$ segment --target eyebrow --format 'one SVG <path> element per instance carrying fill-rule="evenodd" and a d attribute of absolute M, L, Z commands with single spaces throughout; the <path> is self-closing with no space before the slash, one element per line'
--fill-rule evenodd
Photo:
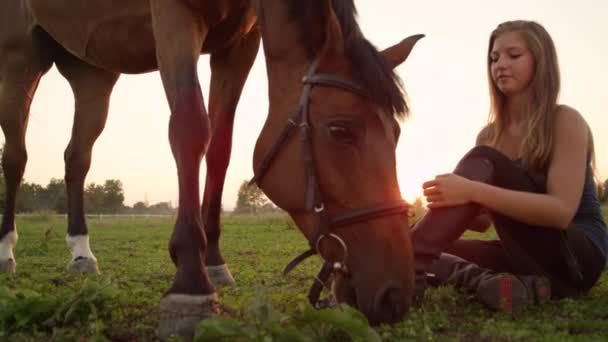
<path fill-rule="evenodd" d="M 514 50 L 524 50 L 525 48 L 521 46 L 510 46 L 500 50 L 506 50 L 508 52 L 512 52 Z M 499 53 L 498 50 L 492 50 L 490 54 L 490 55 L 494 55 Z"/>

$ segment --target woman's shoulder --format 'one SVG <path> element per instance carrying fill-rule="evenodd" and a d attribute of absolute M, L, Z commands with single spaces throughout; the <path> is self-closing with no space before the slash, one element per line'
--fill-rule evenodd
<path fill-rule="evenodd" d="M 561 104 L 556 107 L 555 115 L 555 119 L 556 129 L 564 129 L 568 130 L 575 129 L 583 129 L 587 130 L 588 126 L 586 121 L 579 111 L 567 105 Z"/>
<path fill-rule="evenodd" d="M 481 129 L 476 138 L 476 145 L 487 145 L 491 143 L 492 124 L 487 124 Z"/>

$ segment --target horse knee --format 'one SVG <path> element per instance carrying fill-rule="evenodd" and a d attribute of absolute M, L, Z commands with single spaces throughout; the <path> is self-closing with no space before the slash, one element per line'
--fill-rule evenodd
<path fill-rule="evenodd" d="M 84 179 L 90 167 L 91 161 L 91 152 L 84 151 L 74 148 L 68 147 L 64 153 L 64 159 L 66 167 L 66 172 L 65 176 L 66 180 L 70 179 Z"/>
<path fill-rule="evenodd" d="M 173 114 L 170 121 L 169 132 L 169 139 L 172 151 L 177 160 L 181 160 L 185 157 L 187 161 L 192 159 L 200 161 L 201 157 L 206 153 L 210 140 L 210 124 L 207 116 L 204 112 L 200 114 L 182 115 Z"/>
<path fill-rule="evenodd" d="M 10 181 L 15 179 L 21 181 L 24 172 L 28 157 L 27 152 L 25 146 L 16 146 L 7 142 L 4 152 L 2 156 L 2 166 L 3 166 L 6 179 Z"/>

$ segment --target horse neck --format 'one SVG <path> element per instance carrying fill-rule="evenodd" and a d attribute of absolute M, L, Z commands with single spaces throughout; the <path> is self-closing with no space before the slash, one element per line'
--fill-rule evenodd
<path fill-rule="evenodd" d="M 288 60 L 304 58 L 305 51 L 299 40 L 298 28 L 288 13 L 289 1 L 259 0 L 256 3 L 256 11 L 261 31 L 265 56 L 269 60 Z M 311 32 L 319 28 L 311 28 Z"/>
<path fill-rule="evenodd" d="M 287 6 L 285 1 L 265 0 L 258 0 L 257 5 L 258 23 L 261 29 L 268 80 L 268 90 L 270 110 L 269 116 L 282 116 L 286 120 L 297 104 L 302 87 L 301 80 L 308 68 L 310 61 L 306 54 L 305 49 L 300 43 L 295 25 L 290 19 L 287 12 Z"/>

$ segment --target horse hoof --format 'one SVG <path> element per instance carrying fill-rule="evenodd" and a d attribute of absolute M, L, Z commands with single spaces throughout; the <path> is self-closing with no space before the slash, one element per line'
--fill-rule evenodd
<path fill-rule="evenodd" d="M 221 265 L 213 266 L 205 266 L 209 277 L 213 284 L 217 286 L 223 286 L 234 285 L 235 281 L 231 273 L 226 264 Z"/>
<path fill-rule="evenodd" d="M 85 273 L 100 274 L 98 266 L 97 261 L 89 258 L 78 258 L 71 261 L 68 265 L 68 271 L 78 273 Z"/>
<path fill-rule="evenodd" d="M 0 264 L 0 273 L 15 273 L 16 271 L 16 264 L 14 260 L 12 259 L 7 259 L 9 260 L 1 261 Z"/>
<path fill-rule="evenodd" d="M 178 336 L 184 338 L 189 341 L 193 339 L 196 325 L 200 321 L 214 316 L 219 314 L 219 304 L 217 294 L 215 293 L 208 295 L 194 295 L 170 294 L 160 300 L 160 306 L 159 337 L 163 340 L 173 336 Z"/>

